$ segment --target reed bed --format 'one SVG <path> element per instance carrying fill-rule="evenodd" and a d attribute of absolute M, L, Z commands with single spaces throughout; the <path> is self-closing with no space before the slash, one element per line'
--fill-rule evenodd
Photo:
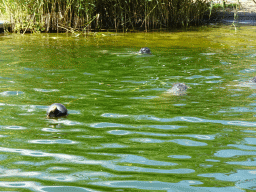
<path fill-rule="evenodd" d="M 0 16 L 12 24 L 10 29 L 14 32 L 19 32 L 23 33 L 28 32 L 52 32 L 97 31 L 110 30 L 123 31 L 142 30 L 147 31 L 157 29 L 171 29 L 193 25 L 200 25 L 202 21 L 206 11 L 208 11 L 210 6 L 210 0 L 64 0 L 0 0 Z"/>

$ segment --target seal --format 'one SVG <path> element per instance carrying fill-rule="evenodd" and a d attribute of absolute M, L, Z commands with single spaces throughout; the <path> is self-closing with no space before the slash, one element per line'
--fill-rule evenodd
<path fill-rule="evenodd" d="M 65 106 L 59 103 L 55 103 L 51 105 L 50 105 L 47 111 L 47 118 L 53 118 L 64 117 L 68 115 L 68 112 Z"/>
<path fill-rule="evenodd" d="M 171 89 L 168 89 L 166 93 L 169 93 L 175 95 L 185 95 L 186 93 L 186 91 L 189 87 L 184 83 L 175 83 Z"/>
<path fill-rule="evenodd" d="M 140 49 L 138 53 L 141 54 L 152 54 L 149 48 L 145 47 L 144 47 Z"/>
<path fill-rule="evenodd" d="M 256 76 L 252 78 L 249 82 L 252 83 L 256 83 Z"/>

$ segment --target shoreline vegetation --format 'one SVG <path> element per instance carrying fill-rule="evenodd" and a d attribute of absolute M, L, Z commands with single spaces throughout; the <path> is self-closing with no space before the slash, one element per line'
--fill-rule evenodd
<path fill-rule="evenodd" d="M 215 4 L 210 0 L 124 0 L 65 0 L 67 1 L 59 0 L 0 0 L 0 20 L 5 21 L 4 28 L 5 32 L 25 33 L 28 32 L 32 33 L 49 32 L 68 32 L 72 33 L 77 32 L 85 33 L 93 31 L 120 31 L 124 32 L 133 31 L 146 31 L 184 28 L 185 27 L 202 25 L 213 15 L 216 10 L 229 8 L 234 9 L 238 8 L 237 4 L 226 5 L 224 0 L 219 4 Z"/>

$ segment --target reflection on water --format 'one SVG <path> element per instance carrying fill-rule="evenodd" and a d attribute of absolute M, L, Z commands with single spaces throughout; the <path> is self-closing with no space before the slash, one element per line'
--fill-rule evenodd
<path fill-rule="evenodd" d="M 256 189 L 256 173 L 254 169 L 256 162 L 255 84 L 250 82 L 256 70 L 255 59 L 255 27 L 243 26 L 237 32 L 227 27 L 197 31 L 137 34 L 114 34 L 102 37 L 74 37 L 64 34 L 18 35 L 1 36 L 0 81 L 0 111 L 1 115 L 0 134 L 1 143 L 0 150 L 0 190 L 5 191 L 37 191 L 46 192 L 69 191 L 178 191 L 244 191 Z M 60 119 L 46 119 L 46 108 L 53 103 L 63 103 L 69 111 L 69 117 Z M 167 90 L 176 82 L 186 83 L 190 87 L 186 95 L 176 96 L 166 94 Z M 146 46 L 151 48 L 152 55 L 140 55 L 136 54 L 139 49 Z"/>

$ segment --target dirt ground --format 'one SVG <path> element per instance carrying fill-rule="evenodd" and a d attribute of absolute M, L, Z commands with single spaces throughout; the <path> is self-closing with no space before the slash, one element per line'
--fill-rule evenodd
<path fill-rule="evenodd" d="M 235 3 L 235 4 L 239 4 L 240 6 L 240 10 L 237 11 L 240 12 L 255 13 L 256 13 L 256 0 L 217 0 L 213 0 L 214 3 L 222 3 L 224 1 L 228 4 Z"/>

